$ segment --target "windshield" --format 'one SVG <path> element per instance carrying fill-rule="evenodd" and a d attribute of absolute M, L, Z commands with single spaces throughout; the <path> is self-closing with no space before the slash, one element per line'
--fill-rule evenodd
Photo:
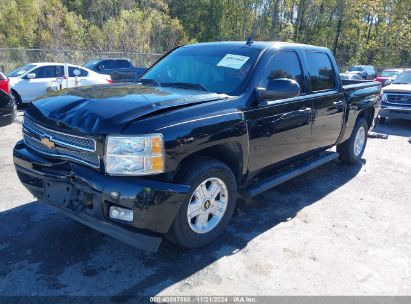
<path fill-rule="evenodd" d="M 408 84 L 411 83 L 411 71 L 407 71 L 402 73 L 396 78 L 396 80 L 392 82 L 397 84 L 400 83 L 404 83 Z"/>
<path fill-rule="evenodd" d="M 24 74 L 35 67 L 37 66 L 35 65 L 29 64 L 27 65 L 22 67 L 10 72 L 10 73 L 7 74 L 8 77 L 16 77 L 20 76 Z"/>
<path fill-rule="evenodd" d="M 83 66 L 90 69 L 91 69 L 100 61 L 98 60 L 93 60 L 88 62 Z"/>
<path fill-rule="evenodd" d="M 365 69 L 362 67 L 358 67 L 355 66 L 351 67 L 347 70 L 350 71 L 362 71 Z"/>
<path fill-rule="evenodd" d="M 386 70 L 382 72 L 381 75 L 383 77 L 393 77 L 397 76 L 402 72 L 398 71 L 388 71 Z"/>
<path fill-rule="evenodd" d="M 253 66 L 261 50 L 256 48 L 245 47 L 229 47 L 204 46 L 200 47 L 183 47 L 177 49 L 153 66 L 141 79 L 163 86 L 167 86 L 208 91 L 236 95 L 241 87 L 248 77 Z"/>
<path fill-rule="evenodd" d="M 343 80 L 348 80 L 349 78 L 349 76 L 344 74 L 340 74 L 340 78 Z"/>

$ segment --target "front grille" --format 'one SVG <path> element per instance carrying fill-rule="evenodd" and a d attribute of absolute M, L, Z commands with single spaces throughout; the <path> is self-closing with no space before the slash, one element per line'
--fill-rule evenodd
<path fill-rule="evenodd" d="M 98 155 L 92 152 L 96 150 L 96 143 L 94 139 L 86 138 L 56 131 L 46 128 L 34 122 L 25 116 L 23 126 L 23 138 L 27 147 L 32 149 L 41 154 L 51 157 L 55 157 L 61 159 L 68 159 L 88 165 L 97 168 L 100 166 L 100 159 Z M 46 138 L 53 142 L 55 145 L 52 149 L 42 143 L 41 138 Z"/>
<path fill-rule="evenodd" d="M 406 105 L 411 105 L 411 94 L 386 94 L 387 98 L 387 101 L 390 103 Z"/>
<path fill-rule="evenodd" d="M 96 143 L 94 139 L 86 138 L 56 131 L 46 128 L 34 122 L 26 116 L 24 118 L 23 128 L 27 129 L 31 132 L 37 135 L 42 137 L 46 136 L 53 139 L 54 142 L 66 147 L 72 148 L 76 148 L 82 150 L 93 152 L 97 151 L 96 150 Z"/>

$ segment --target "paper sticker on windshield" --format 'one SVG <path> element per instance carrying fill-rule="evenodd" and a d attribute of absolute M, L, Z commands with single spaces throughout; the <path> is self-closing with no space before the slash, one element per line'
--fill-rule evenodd
<path fill-rule="evenodd" d="M 228 54 L 224 56 L 224 58 L 216 65 L 219 66 L 226 67 L 228 68 L 239 69 L 246 63 L 249 58 L 249 57 L 238 55 Z"/>

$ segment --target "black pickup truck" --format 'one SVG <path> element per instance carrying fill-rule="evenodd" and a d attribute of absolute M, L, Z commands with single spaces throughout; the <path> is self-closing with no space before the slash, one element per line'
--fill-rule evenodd
<path fill-rule="evenodd" d="M 108 58 L 104 59 L 96 59 L 88 62 L 83 66 L 94 71 L 100 74 L 105 74 L 110 75 L 113 82 L 132 82 L 139 78 L 147 69 L 143 67 L 134 67 L 130 59 L 120 58 Z"/>
<path fill-rule="evenodd" d="M 29 105 L 24 117 L 23 138 L 14 148 L 14 162 L 19 178 L 35 197 L 80 222 L 137 247 L 152 251 L 157 250 L 164 235 L 183 247 L 199 247 L 207 244 L 219 236 L 230 222 L 238 196 L 249 198 L 324 163 L 337 158 L 346 163 L 357 163 L 362 157 L 367 141 L 367 131 L 372 125 L 380 103 L 381 83 L 356 81 L 343 85 L 339 77 L 339 72 L 331 52 L 326 48 L 298 44 L 271 42 L 249 42 L 197 43 L 175 49 L 149 69 L 137 83 L 76 88 L 55 92 Z M 329 151 L 335 145 L 337 152 Z"/>

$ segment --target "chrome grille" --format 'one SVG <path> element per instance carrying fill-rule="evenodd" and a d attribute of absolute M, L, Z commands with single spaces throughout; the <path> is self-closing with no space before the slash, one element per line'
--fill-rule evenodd
<path fill-rule="evenodd" d="M 80 150 L 84 150 L 92 152 L 96 151 L 96 143 L 94 139 L 86 138 L 69 134 L 56 131 L 46 128 L 34 122 L 29 118 L 25 115 L 23 124 L 23 128 L 27 129 L 31 132 L 41 137 L 46 136 L 50 138 L 55 142 L 63 146 L 71 148 L 76 148 Z"/>
<path fill-rule="evenodd" d="M 387 98 L 387 101 L 390 103 L 400 104 L 411 105 L 411 94 L 386 94 Z"/>
<path fill-rule="evenodd" d="M 94 139 L 84 138 L 77 136 L 48 129 L 34 122 L 25 116 L 23 126 L 23 138 L 27 147 L 32 149 L 41 154 L 62 159 L 68 159 L 88 165 L 97 168 L 100 166 L 100 159 L 98 155 L 91 152 L 96 150 L 96 143 Z M 41 138 L 49 138 L 55 145 L 52 149 L 42 143 Z"/>

